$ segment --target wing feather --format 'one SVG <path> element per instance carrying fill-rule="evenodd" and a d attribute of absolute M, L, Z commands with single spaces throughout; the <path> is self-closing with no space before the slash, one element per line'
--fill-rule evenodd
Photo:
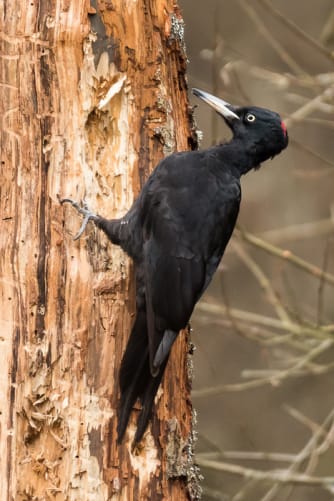
<path fill-rule="evenodd" d="M 159 363 L 165 359 L 179 330 L 186 326 L 196 303 L 210 281 L 219 263 L 234 227 L 238 213 L 240 201 L 240 186 L 237 180 L 217 182 L 217 176 L 209 176 L 207 169 L 191 174 L 199 177 L 196 183 L 187 178 L 187 172 L 180 169 L 178 176 L 173 172 L 171 177 L 162 163 L 161 173 L 157 173 L 147 185 L 142 201 L 141 212 L 144 245 L 143 250 L 143 261 L 149 346 L 150 369 L 153 376 L 159 372 Z M 170 182 L 174 182 L 172 191 Z M 172 332 L 164 337 L 167 331 Z M 170 168 L 175 169 L 174 163 Z"/>

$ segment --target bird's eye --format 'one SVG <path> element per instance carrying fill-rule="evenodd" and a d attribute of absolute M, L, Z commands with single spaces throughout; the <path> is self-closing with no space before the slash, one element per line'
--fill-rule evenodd
<path fill-rule="evenodd" d="M 249 122 L 254 122 L 256 119 L 255 115 L 254 115 L 250 113 L 249 112 L 246 116 L 246 120 Z"/>

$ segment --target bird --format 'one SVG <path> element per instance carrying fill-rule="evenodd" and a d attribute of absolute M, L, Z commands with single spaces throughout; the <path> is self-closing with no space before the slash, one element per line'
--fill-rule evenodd
<path fill-rule="evenodd" d="M 279 114 L 268 109 L 252 106 L 234 106 L 220 98 L 200 89 L 193 88 L 193 94 L 205 102 L 222 117 L 232 133 L 232 140 L 201 150 L 175 152 L 161 160 L 149 177 L 129 211 L 120 219 L 107 219 L 91 211 L 85 203 L 79 203 L 69 198 L 62 199 L 61 203 L 69 203 L 85 218 L 75 239 L 81 236 L 90 220 L 103 231 L 111 242 L 121 247 L 134 261 L 136 273 L 136 315 L 119 370 L 120 403 L 118 413 L 117 442 L 122 443 L 134 405 L 138 399 L 141 404 L 133 443 L 137 444 L 143 437 L 151 417 L 156 394 L 165 370 L 173 343 L 182 329 L 186 328 L 196 304 L 209 284 L 222 258 L 235 226 L 240 206 L 241 196 L 240 177 L 252 169 L 258 169 L 261 163 L 279 154 L 288 144 L 287 129 Z"/>

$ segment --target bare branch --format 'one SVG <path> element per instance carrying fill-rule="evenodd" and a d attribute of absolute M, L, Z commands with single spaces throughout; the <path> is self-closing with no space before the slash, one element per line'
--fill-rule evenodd
<path fill-rule="evenodd" d="M 324 295 L 325 280 L 324 280 L 323 275 L 321 275 L 318 289 L 318 293 L 317 316 L 317 325 L 320 325 L 322 322 L 323 309 Z M 326 243 L 323 260 L 323 264 L 322 268 L 324 274 L 325 273 L 328 267 L 329 256 L 329 252 L 331 245 L 331 239 L 328 238 L 326 242 Z"/>
<path fill-rule="evenodd" d="M 320 37 L 321 41 L 325 44 L 330 44 L 334 42 L 334 8 L 328 17 Z"/>
<path fill-rule="evenodd" d="M 322 437 L 321 436 L 325 437 L 326 433 L 322 426 L 321 426 L 300 412 L 300 411 L 289 405 L 285 404 L 283 407 L 289 415 L 299 422 L 305 426 L 314 434 L 316 433 L 318 437 Z M 332 413 L 331 413 L 329 417 L 329 419 L 331 419 Z"/>
<path fill-rule="evenodd" d="M 296 335 L 301 335 L 313 337 L 321 339 L 328 339 L 328 333 L 334 331 L 334 326 L 332 325 L 318 327 L 314 326 L 314 327 L 302 325 L 292 322 L 282 322 L 281 320 L 263 315 L 247 311 L 234 308 L 228 308 L 224 305 L 205 302 L 202 301 L 196 305 L 196 311 L 199 312 L 214 314 L 227 317 L 232 315 L 235 319 L 246 322 L 250 324 L 256 324 L 289 332 Z"/>
<path fill-rule="evenodd" d="M 279 56 L 292 71 L 297 74 L 301 74 L 306 75 L 307 73 L 303 69 L 291 56 L 283 47 L 272 35 L 258 15 L 254 8 L 245 0 L 238 0 L 239 4 L 253 22 L 257 29 L 273 48 Z"/>
<path fill-rule="evenodd" d="M 331 166 L 331 168 L 325 170 L 325 174 L 327 175 L 333 173 L 334 171 L 333 166 L 334 168 L 334 163 L 324 157 L 310 148 L 292 138 L 292 140 L 290 137 L 290 144 L 292 145 L 298 149 L 303 151 L 310 155 L 321 162 Z M 317 169 L 318 173 L 317 175 L 319 176 L 319 169 Z"/>
<path fill-rule="evenodd" d="M 332 218 L 292 225 L 266 231 L 256 236 L 264 240 L 268 240 L 272 243 L 277 243 L 311 238 L 329 234 L 334 231 L 334 220 Z"/>
<path fill-rule="evenodd" d="M 275 9 L 269 0 L 258 0 L 267 11 L 280 22 L 285 26 L 298 37 L 316 49 L 324 55 L 329 61 L 333 63 L 334 56 L 332 52 L 318 42 L 310 36 L 303 30 L 299 27 L 290 19 L 281 14 L 277 9 Z"/>
<path fill-rule="evenodd" d="M 234 249 L 244 264 L 245 264 L 255 277 L 261 287 L 266 293 L 269 302 L 274 308 L 278 317 L 284 322 L 291 323 L 291 319 L 289 315 L 282 304 L 277 294 L 273 288 L 270 282 L 263 271 L 241 245 L 239 245 L 234 239 L 233 244 Z"/>
<path fill-rule="evenodd" d="M 310 486 L 319 486 L 332 491 L 334 488 L 334 476 L 318 477 L 304 474 L 289 472 L 286 470 L 272 470 L 266 471 L 253 469 L 234 464 L 201 458 L 198 459 L 198 464 L 202 467 L 213 469 L 219 471 L 241 476 L 248 479 L 253 479 L 274 482 L 278 482 L 284 484 L 296 484 Z"/>
<path fill-rule="evenodd" d="M 261 461 L 267 460 L 277 462 L 291 462 L 295 460 L 296 456 L 295 454 L 277 453 L 273 453 L 261 451 L 218 451 L 214 452 L 200 453 L 196 455 L 197 458 L 210 459 L 216 459 L 220 457 L 224 457 L 228 459 L 250 460 Z"/>
<path fill-rule="evenodd" d="M 305 356 L 300 358 L 294 365 L 284 370 L 278 370 L 277 373 L 272 376 L 253 380 L 248 382 L 213 386 L 211 387 L 193 391 L 192 394 L 194 398 L 206 397 L 226 392 L 231 392 L 242 391 L 262 386 L 266 384 L 270 384 L 273 386 L 278 386 L 281 382 L 289 377 L 297 377 L 300 375 L 299 371 L 307 365 L 312 360 L 320 355 L 334 345 L 334 339 L 328 338 L 319 344 L 312 350 L 309 351 Z"/>
<path fill-rule="evenodd" d="M 322 436 L 326 436 L 325 428 L 332 425 L 334 413 L 334 408 L 326 418 L 321 426 L 316 425 L 312 422 L 313 433 L 311 437 L 304 447 L 296 457 L 295 461 L 291 465 L 287 471 L 288 473 L 292 473 L 296 471 L 303 463 L 306 460 L 311 456 L 319 440 Z M 280 483 L 276 482 L 267 493 L 260 501 L 271 501 L 275 499 L 276 494 L 280 487 Z M 301 422 L 309 424 L 311 420 L 305 416 L 295 409 L 289 408 L 289 411 L 293 417 L 297 417 Z"/>
<path fill-rule="evenodd" d="M 319 108 L 324 102 L 328 102 L 328 100 L 333 100 L 334 87 L 330 86 L 324 90 L 321 94 L 317 95 L 313 98 L 305 103 L 305 104 L 295 111 L 287 118 L 285 120 L 287 126 L 291 126 L 293 122 L 297 122 L 304 119 L 309 115 Z M 333 111 L 333 107 L 331 106 L 329 111 Z"/>
<path fill-rule="evenodd" d="M 241 237 L 245 241 L 269 253 L 287 261 L 294 264 L 294 265 L 303 270 L 318 278 L 322 278 L 328 283 L 334 286 L 334 275 L 323 271 L 322 269 L 300 258 L 292 253 L 291 251 L 282 249 L 271 244 L 243 230 L 239 226 L 239 231 L 236 232 L 237 236 Z"/>

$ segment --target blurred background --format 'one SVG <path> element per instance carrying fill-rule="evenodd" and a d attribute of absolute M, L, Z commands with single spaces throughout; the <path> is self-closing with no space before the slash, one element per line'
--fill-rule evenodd
<path fill-rule="evenodd" d="M 192 320 L 193 340 L 196 346 L 193 402 L 198 414 L 197 460 L 204 476 L 204 499 L 262 501 L 325 501 L 334 499 L 334 128 L 334 0 L 301 1 L 277 0 L 207 0 L 203 2 L 179 0 L 184 19 L 187 50 L 189 86 L 202 88 L 236 105 L 250 104 L 270 108 L 280 113 L 287 123 L 290 141 L 288 150 L 242 179 L 243 198 L 237 229 L 213 282 L 197 308 Z M 203 133 L 202 148 L 228 138 L 229 131 L 221 119 L 193 97 L 197 126 Z"/>

